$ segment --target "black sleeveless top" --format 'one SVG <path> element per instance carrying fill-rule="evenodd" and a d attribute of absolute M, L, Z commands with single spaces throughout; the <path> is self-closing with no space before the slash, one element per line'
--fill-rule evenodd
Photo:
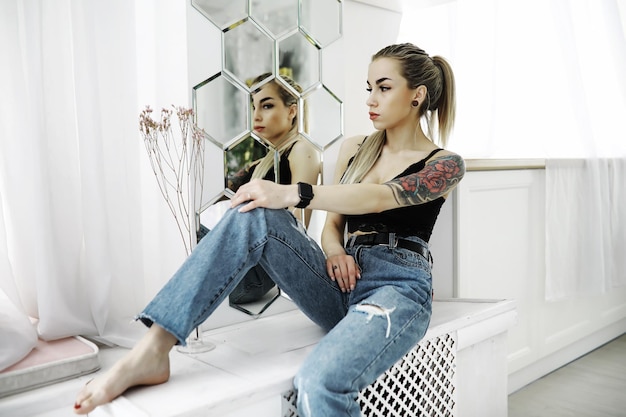
<path fill-rule="evenodd" d="M 366 232 L 393 233 L 403 237 L 416 236 L 427 242 L 429 241 L 435 223 L 442 205 L 445 201 L 444 196 L 423 204 L 397 208 L 381 212 L 361 215 L 345 215 L 349 234 L 358 231 Z M 393 179 L 400 178 L 421 171 L 425 166 L 427 160 L 442 149 L 438 148 L 433 151 L 426 157 L 418 162 L 411 165 Z M 348 167 L 352 162 L 354 157 L 353 156 L 348 163 Z"/>
<path fill-rule="evenodd" d="M 284 151 L 280 158 L 279 165 L 279 184 L 291 184 L 292 180 L 292 175 L 288 158 L 292 149 L 295 144 L 295 141 L 289 148 Z M 275 177 L 274 166 L 268 170 L 268 171 L 264 178 L 266 180 L 275 181 Z M 254 170 L 253 168 L 251 171 L 251 175 Z"/>

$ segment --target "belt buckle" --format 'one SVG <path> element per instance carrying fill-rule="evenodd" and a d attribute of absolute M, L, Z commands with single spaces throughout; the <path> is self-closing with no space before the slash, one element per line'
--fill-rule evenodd
<path fill-rule="evenodd" d="M 389 239 L 388 243 L 388 247 L 392 249 L 394 249 L 396 248 L 398 243 L 398 239 L 396 237 L 395 233 L 389 233 L 388 238 Z"/>

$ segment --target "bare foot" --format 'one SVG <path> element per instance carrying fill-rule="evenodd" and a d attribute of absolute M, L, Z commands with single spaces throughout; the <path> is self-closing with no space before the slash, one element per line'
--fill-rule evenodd
<path fill-rule="evenodd" d="M 73 410 L 77 414 L 87 414 L 98 406 L 110 402 L 131 387 L 141 385 L 154 385 L 166 382 L 169 378 L 170 373 L 169 352 L 176 341 L 173 336 L 154 324 L 145 335 L 133 349 L 107 372 L 91 381 L 81 390 L 76 399 Z"/>

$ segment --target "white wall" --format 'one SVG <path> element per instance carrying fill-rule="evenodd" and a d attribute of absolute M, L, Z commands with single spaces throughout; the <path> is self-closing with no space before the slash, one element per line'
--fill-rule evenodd
<path fill-rule="evenodd" d="M 344 31 L 343 35 L 344 51 L 344 71 L 345 89 L 344 116 L 345 136 L 366 135 L 374 130 L 368 116 L 368 109 L 365 103 L 367 96 L 366 86 L 368 66 L 372 55 L 385 46 L 395 43 L 397 39 L 402 16 L 400 12 L 370 5 L 357 1 L 344 1 Z"/>

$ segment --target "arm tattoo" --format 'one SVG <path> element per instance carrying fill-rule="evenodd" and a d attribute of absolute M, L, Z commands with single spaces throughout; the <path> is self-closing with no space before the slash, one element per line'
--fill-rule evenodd
<path fill-rule="evenodd" d="M 462 178 L 465 172 L 465 167 L 463 159 L 457 155 L 448 155 L 443 157 L 429 161 L 421 171 L 399 178 L 394 179 L 385 183 L 392 191 L 396 200 L 400 206 L 407 206 L 421 204 L 434 200 L 449 193 L 458 183 Z"/>

